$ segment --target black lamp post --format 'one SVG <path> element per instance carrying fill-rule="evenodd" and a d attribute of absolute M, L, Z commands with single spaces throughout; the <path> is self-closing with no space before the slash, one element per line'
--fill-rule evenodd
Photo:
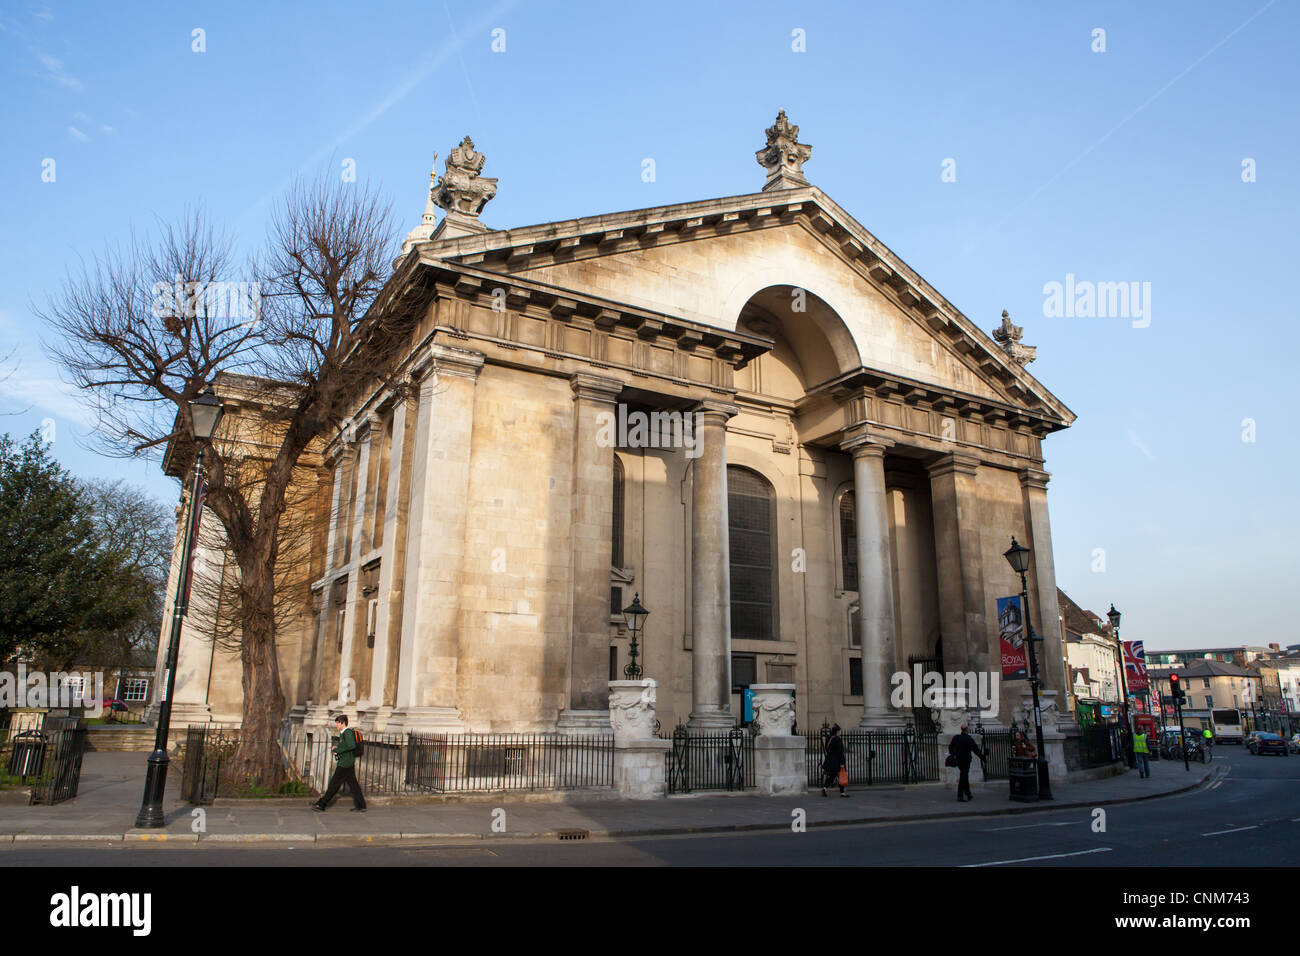
<path fill-rule="evenodd" d="M 165 824 L 163 804 L 169 760 L 167 754 L 168 738 L 178 654 L 178 645 L 188 601 L 188 584 L 196 531 L 197 508 L 201 487 L 204 448 L 215 433 L 224 410 L 210 386 L 196 398 L 189 402 L 196 452 L 189 506 L 183 539 L 182 558 L 166 660 L 166 680 L 163 698 L 159 707 L 154 751 L 150 754 L 142 804 L 134 826 L 138 828 L 162 828 Z"/>
<path fill-rule="evenodd" d="M 1120 632 L 1121 612 L 1117 611 L 1112 602 L 1107 615 L 1115 635 L 1119 654 L 1119 664 L 1123 712 L 1123 718 L 1126 732 L 1125 749 L 1125 757 L 1127 765 L 1132 769 L 1136 767 L 1136 759 L 1132 744 L 1133 734 L 1126 678 L 1126 669 Z"/>
<path fill-rule="evenodd" d="M 633 603 L 623 610 L 626 622 L 631 634 L 630 654 L 629 662 L 624 669 L 624 675 L 627 680 L 639 680 L 642 676 L 642 668 L 637 664 L 638 650 L 637 639 L 643 628 L 645 619 L 650 612 L 639 603 L 639 592 L 634 595 Z"/>
<path fill-rule="evenodd" d="M 1039 690 L 1039 679 L 1035 641 L 1041 639 L 1034 634 L 1030 616 L 1026 574 L 1028 569 L 1031 550 L 1018 544 L 1013 535 L 1011 547 L 1003 554 L 1013 570 L 1020 575 L 1022 586 L 1021 592 L 1024 624 L 1029 652 L 1030 674 L 1036 736 L 1038 777 L 1038 794 L 1040 800 L 1053 800 L 1050 787 L 1049 765 L 1046 756 L 1042 729 Z"/>

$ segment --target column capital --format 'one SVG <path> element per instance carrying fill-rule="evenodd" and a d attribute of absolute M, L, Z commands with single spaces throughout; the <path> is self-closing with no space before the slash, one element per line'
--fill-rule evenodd
<path fill-rule="evenodd" d="M 725 425 L 728 420 L 740 413 L 737 405 L 713 399 L 706 399 L 699 402 L 692 410 L 695 414 L 702 416 L 704 423 L 712 424 Z"/>
<path fill-rule="evenodd" d="M 882 458 L 886 451 L 895 445 L 894 441 L 871 434 L 863 432 L 851 436 L 842 441 L 839 446 L 841 450 L 852 455 L 855 459 L 867 457 Z"/>
<path fill-rule="evenodd" d="M 972 456 L 956 453 L 948 453 L 925 465 L 932 479 L 955 474 L 959 475 L 974 476 L 981 463 L 979 459 Z"/>
<path fill-rule="evenodd" d="M 1047 472 L 1040 469 L 1030 468 L 1020 470 L 1020 482 L 1023 488 L 1027 490 L 1032 489 L 1045 490 L 1050 479 L 1051 475 Z"/>
<path fill-rule="evenodd" d="M 431 375 L 468 378 L 472 381 L 477 379 L 485 360 L 484 354 L 480 352 L 432 342 L 426 350 L 416 353 L 409 370 L 411 384 L 418 384 Z"/>
<path fill-rule="evenodd" d="M 611 405 L 616 403 L 624 385 L 618 380 L 579 371 L 570 375 L 570 385 L 573 392 L 575 401 L 587 401 Z"/>

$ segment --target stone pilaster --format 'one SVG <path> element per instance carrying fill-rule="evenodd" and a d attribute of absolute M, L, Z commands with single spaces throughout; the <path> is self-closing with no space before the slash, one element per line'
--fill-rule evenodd
<path fill-rule="evenodd" d="M 412 457 L 401 640 L 395 709 L 388 730 L 463 731 L 464 725 L 457 704 L 459 596 L 460 570 L 463 564 L 476 382 L 485 358 L 480 352 L 434 344 L 413 374 L 421 378 Z"/>
<path fill-rule="evenodd" d="M 853 456 L 862 646 L 862 665 L 864 709 L 860 727 L 902 726 L 905 717 L 890 706 L 891 677 L 898 669 L 896 658 L 897 635 L 893 597 L 893 578 L 884 469 L 884 453 L 893 442 L 864 434 L 846 440 L 840 447 Z"/>
<path fill-rule="evenodd" d="M 688 727 L 703 732 L 732 728 L 736 721 L 731 712 L 730 645 L 729 531 L 727 497 L 726 422 L 739 411 L 734 405 L 708 400 L 696 407 L 696 443 L 701 455 L 693 462 L 692 499 L 692 707 Z"/>
<path fill-rule="evenodd" d="M 405 528 L 409 498 L 408 411 L 411 401 L 405 397 L 398 397 L 392 411 L 392 429 L 384 513 L 376 516 L 375 520 L 383 523 L 382 550 L 378 587 L 378 609 L 376 619 L 376 639 L 371 669 L 370 690 L 366 704 L 367 709 L 386 711 L 377 718 L 385 722 L 394 701 L 386 693 L 391 658 L 397 654 L 396 641 L 401 622 L 402 583 L 405 560 Z"/>
<path fill-rule="evenodd" d="M 1036 622 L 1035 631 L 1043 638 L 1037 650 L 1041 687 L 1064 691 L 1068 687 L 1063 662 L 1063 652 L 1046 488 L 1050 475 L 1042 470 L 1026 469 L 1019 474 L 1024 498 L 1029 541 L 1028 546 L 1032 548 L 1030 577 L 1031 619 Z"/>
<path fill-rule="evenodd" d="M 623 384 L 615 380 L 579 372 L 571 377 L 574 416 L 573 471 L 570 532 L 571 546 L 571 624 L 568 708 L 559 715 L 558 727 L 563 730 L 585 731 L 608 723 L 609 585 L 612 551 L 613 467 L 614 448 L 602 445 L 598 439 L 603 416 L 612 415 Z"/>
<path fill-rule="evenodd" d="M 344 624 L 338 686 L 335 690 L 338 695 L 337 700 L 331 702 L 332 706 L 345 707 L 358 703 L 357 682 L 353 672 L 354 664 L 355 638 L 359 631 L 364 630 L 365 610 L 362 605 L 360 559 L 364 549 L 363 535 L 370 478 L 370 461 L 377 429 L 372 421 L 367 419 L 363 426 L 365 430 L 364 435 L 359 436 L 353 482 L 356 489 L 352 512 L 343 519 L 351 524 L 351 533 L 346 537 L 350 544 L 350 553 L 342 555 L 344 563 L 352 565 L 347 584 Z"/>
<path fill-rule="evenodd" d="M 978 459 L 960 454 L 948 454 L 929 465 L 937 563 L 941 633 L 945 636 L 943 651 L 945 668 L 957 671 L 985 671 L 989 668 L 990 634 L 986 618 L 986 599 L 977 512 L 977 490 Z"/>

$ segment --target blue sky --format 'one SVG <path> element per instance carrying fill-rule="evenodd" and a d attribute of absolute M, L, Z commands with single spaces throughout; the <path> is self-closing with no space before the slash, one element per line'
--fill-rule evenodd
<path fill-rule="evenodd" d="M 123 477 L 172 502 L 178 489 L 150 463 L 105 459 L 88 450 L 83 406 L 42 356 L 34 310 L 60 285 L 66 269 L 200 200 L 244 242 L 256 243 L 272 200 L 293 175 L 355 159 L 359 177 L 378 185 L 412 226 L 420 220 L 432 157 L 471 134 L 501 186 L 484 219 L 496 228 L 756 191 L 763 181 L 753 156 L 778 108 L 785 108 L 814 153 L 804 172 L 976 322 L 991 330 L 1005 307 L 1040 354 L 1030 370 L 1080 416 L 1076 426 L 1046 441 L 1058 583 L 1085 607 L 1103 613 L 1111 600 L 1125 613 L 1125 636 L 1158 647 L 1300 641 L 1288 596 L 1295 579 L 1297 424 L 1291 409 L 1296 326 L 1294 223 L 1300 220 L 1300 73 L 1293 51 L 1300 19 L 1294 4 L 756 3 L 618 5 L 436 0 L 407 3 L 281 5 L 4 3 L 0 9 L 0 145 L 0 353 L 18 348 L 0 393 L 0 430 L 23 434 L 52 418 L 56 454 L 75 474 Z M 1043 285 L 1067 279 L 1151 283 L 1150 325 L 1137 329 L 1128 318 L 1046 317 Z M 656 160 L 656 182 L 641 179 L 645 157 Z M 41 182 L 43 160 L 55 160 L 55 182 Z M 505 52 L 491 51 L 496 28 L 505 30 Z M 192 51 L 194 29 L 204 30 L 205 52 Z M 955 161 L 956 181 L 941 180 L 946 159 Z M 1255 182 L 1243 182 L 1243 161 L 1254 160 Z M 1244 419 L 1254 421 L 1255 441 L 1243 441 Z"/>

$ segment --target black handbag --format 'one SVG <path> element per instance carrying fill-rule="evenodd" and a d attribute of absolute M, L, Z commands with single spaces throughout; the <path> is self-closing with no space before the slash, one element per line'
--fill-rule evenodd
<path fill-rule="evenodd" d="M 945 764 L 946 767 L 952 767 L 954 768 L 958 766 L 958 762 L 954 754 L 949 754 L 946 759 Z"/>

